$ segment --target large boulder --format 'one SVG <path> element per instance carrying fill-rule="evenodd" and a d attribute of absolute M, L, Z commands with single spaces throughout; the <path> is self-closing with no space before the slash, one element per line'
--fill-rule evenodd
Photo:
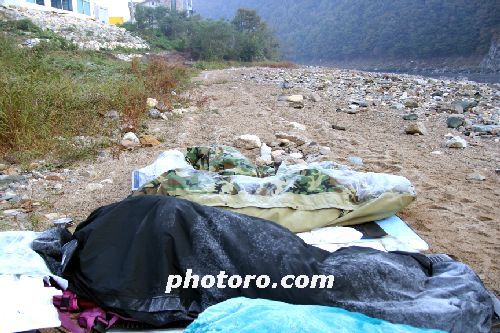
<path fill-rule="evenodd" d="M 292 107 L 299 109 L 304 107 L 304 99 L 303 95 L 292 95 L 287 97 L 287 101 L 289 102 Z"/>
<path fill-rule="evenodd" d="M 260 139 L 258 136 L 249 134 L 238 136 L 235 141 L 235 146 L 238 148 L 251 149 L 260 148 L 262 144 Z"/>
<path fill-rule="evenodd" d="M 408 99 L 410 100 L 407 100 L 404 104 L 406 108 L 416 108 L 418 107 L 418 103 L 414 100 Z"/>
<path fill-rule="evenodd" d="M 479 102 L 475 101 L 457 100 L 452 103 L 453 108 L 458 112 L 456 113 L 461 113 L 464 111 L 468 111 L 479 104 L 477 103 Z"/>
<path fill-rule="evenodd" d="M 478 124 L 472 126 L 472 131 L 481 134 L 491 134 L 496 135 L 500 134 L 500 125 L 484 125 Z"/>
<path fill-rule="evenodd" d="M 453 136 L 446 142 L 446 146 L 449 148 L 462 148 L 462 149 L 467 147 L 467 142 L 462 138 L 458 136 Z"/>
<path fill-rule="evenodd" d="M 308 141 L 306 138 L 293 134 L 283 133 L 277 133 L 276 136 L 277 139 L 287 140 L 291 142 L 292 142 L 298 146 L 300 146 L 304 144 Z"/>
<path fill-rule="evenodd" d="M 406 133 L 412 135 L 416 134 L 421 135 L 426 135 L 428 134 L 427 130 L 425 126 L 422 122 L 417 122 L 410 124 L 405 130 Z"/>
<path fill-rule="evenodd" d="M 447 120 L 447 124 L 448 128 L 457 128 L 463 125 L 464 125 L 464 116 L 462 115 L 451 115 L 453 116 L 449 116 Z"/>

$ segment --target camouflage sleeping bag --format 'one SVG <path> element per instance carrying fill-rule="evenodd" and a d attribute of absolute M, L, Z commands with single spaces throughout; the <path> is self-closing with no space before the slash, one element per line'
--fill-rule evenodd
<path fill-rule="evenodd" d="M 275 171 L 271 166 L 257 167 L 237 150 L 227 146 L 205 146 L 188 148 L 185 157 L 187 162 L 186 167 L 169 169 L 154 180 L 147 183 L 137 190 L 133 195 L 162 195 L 179 197 L 204 205 L 218 207 L 276 222 L 294 232 L 302 232 L 326 226 L 359 224 L 392 216 L 415 199 L 415 191 L 409 180 L 400 176 L 376 173 L 365 173 L 353 171 L 344 166 L 331 162 L 322 162 L 288 166 L 283 164 Z"/>

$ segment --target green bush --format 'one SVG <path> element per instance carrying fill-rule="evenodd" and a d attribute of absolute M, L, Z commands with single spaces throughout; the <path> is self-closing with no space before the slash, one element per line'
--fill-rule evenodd
<path fill-rule="evenodd" d="M 0 21 L 0 31 L 12 36 L 20 35 L 24 37 L 35 38 L 41 39 L 41 43 L 35 47 L 46 52 L 56 50 L 76 50 L 77 46 L 63 37 L 49 30 L 43 30 L 28 19 L 22 19 L 17 21 L 9 20 Z"/>
<path fill-rule="evenodd" d="M 232 22 L 220 20 L 205 20 L 198 16 L 188 17 L 183 13 L 169 10 L 163 7 L 151 8 L 138 5 L 136 13 L 136 23 L 123 25 L 126 29 L 138 33 L 155 48 L 165 50 L 172 49 L 191 52 L 194 58 L 209 61 L 233 60 L 246 62 L 272 60 L 277 59 L 278 43 L 266 25 L 254 10 L 239 9 Z"/>
<path fill-rule="evenodd" d="M 43 30 L 33 23 L 31 20 L 27 19 L 20 19 L 22 20 L 14 21 L 6 21 L 0 22 L 0 26 L 4 29 L 14 30 L 18 30 L 26 32 L 34 33 L 43 34 Z"/>
<path fill-rule="evenodd" d="M 164 50 L 169 50 L 174 49 L 174 42 L 164 36 L 155 36 L 149 40 L 150 45 L 154 48 Z"/>

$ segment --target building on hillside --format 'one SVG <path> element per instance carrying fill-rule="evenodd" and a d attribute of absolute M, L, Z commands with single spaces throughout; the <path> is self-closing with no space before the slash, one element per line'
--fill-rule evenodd
<path fill-rule="evenodd" d="M 154 8 L 159 7 L 166 7 L 170 9 L 171 9 L 171 0 L 147 0 L 136 4 L 146 7 Z"/>
<path fill-rule="evenodd" d="M 100 3 L 94 3 L 94 13 L 93 17 L 100 22 L 105 24 L 109 24 L 109 15 L 108 8 L 99 4 Z M 77 2 L 81 1 L 82 0 L 77 0 Z"/>
<path fill-rule="evenodd" d="M 0 0 L 0 5 L 13 6 L 44 10 L 49 10 L 58 11 L 75 14 L 75 16 L 84 16 L 93 18 L 103 23 L 108 23 L 108 8 L 99 4 L 97 1 L 93 0 Z"/>
<path fill-rule="evenodd" d="M 193 7 L 192 0 L 144 0 L 146 1 L 139 2 L 129 1 L 129 6 L 131 21 L 135 23 L 135 16 L 136 6 L 139 5 L 152 8 L 161 7 L 165 7 L 170 10 L 174 10 L 180 12 L 186 12 L 189 17 L 193 12 Z"/>
<path fill-rule="evenodd" d="M 188 16 L 192 15 L 193 13 L 193 0 L 185 0 L 185 11 L 187 12 Z"/>
<path fill-rule="evenodd" d="M 184 0 L 147 0 L 140 3 L 138 4 L 148 7 L 154 7 L 152 8 L 163 6 L 161 7 L 166 7 L 171 10 L 182 11 L 184 11 Z"/>

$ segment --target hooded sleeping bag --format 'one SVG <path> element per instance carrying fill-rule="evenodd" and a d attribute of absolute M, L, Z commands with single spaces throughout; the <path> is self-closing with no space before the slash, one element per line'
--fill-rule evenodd
<path fill-rule="evenodd" d="M 159 327 L 193 320 L 208 307 L 235 297 L 260 298 L 295 304 L 335 306 L 391 322 L 454 332 L 489 332 L 493 310 L 492 302 L 487 291 L 475 273 L 467 265 L 445 258 L 403 253 L 387 253 L 368 248 L 350 247 L 331 253 L 308 245 L 290 231 L 272 222 L 171 197 L 153 196 L 138 196 L 97 209 L 76 230 L 71 241 L 64 246 L 63 275 L 69 282 L 69 288 L 79 296 L 93 301 L 106 310 Z M 188 269 L 201 278 L 209 274 L 215 277 L 222 271 L 227 275 L 267 275 L 272 283 L 266 288 L 258 288 L 254 282 L 246 288 L 201 288 L 174 288 L 166 294 L 169 275 L 185 276 Z M 288 275 L 305 275 L 310 278 L 315 274 L 332 275 L 336 278 L 331 288 L 283 288 L 280 284 L 281 279 Z"/>
<path fill-rule="evenodd" d="M 282 162 L 277 170 L 268 166 L 257 167 L 239 151 L 229 146 L 212 145 L 188 148 L 184 156 L 180 151 L 168 151 L 161 154 L 152 173 L 162 173 L 147 183 L 142 182 L 150 177 L 142 178 L 140 170 L 133 172 L 133 186 L 143 185 L 132 195 L 159 195 L 172 196 L 192 201 L 206 206 L 217 207 L 275 222 L 294 232 L 304 232 L 327 226 L 349 226 L 382 219 L 392 216 L 415 200 L 416 192 L 410 181 L 404 177 L 395 175 L 367 172 L 358 172 L 333 162 L 314 162 L 307 164 L 288 165 Z"/>

